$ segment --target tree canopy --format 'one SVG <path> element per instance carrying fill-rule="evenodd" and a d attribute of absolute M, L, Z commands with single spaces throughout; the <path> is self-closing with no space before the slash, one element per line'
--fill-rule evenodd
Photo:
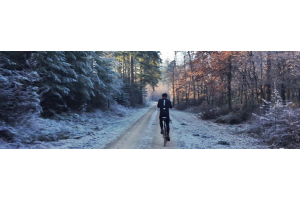
<path fill-rule="evenodd" d="M 83 111 L 88 111 L 98 108 L 102 109 L 109 108 L 112 101 L 115 101 L 126 106 L 139 104 L 143 104 L 147 85 L 156 86 L 160 78 L 159 63 L 161 62 L 159 52 L 157 51 L 132 52 L 128 51 L 109 52 L 97 51 L 20 51 L 16 52 L 4 51 L 0 53 L 0 96 L 1 100 L 0 107 L 0 118 L 9 121 L 13 121 L 20 117 L 22 113 L 31 112 L 46 117 L 55 116 L 59 117 L 58 114 L 72 110 Z"/>

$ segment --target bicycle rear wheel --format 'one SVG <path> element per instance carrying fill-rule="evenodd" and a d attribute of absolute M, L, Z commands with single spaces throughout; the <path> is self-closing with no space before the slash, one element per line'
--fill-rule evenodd
<path fill-rule="evenodd" d="M 167 140 L 166 131 L 167 131 L 166 128 L 166 123 L 164 122 L 163 136 L 164 140 L 164 147 L 166 147 Z"/>

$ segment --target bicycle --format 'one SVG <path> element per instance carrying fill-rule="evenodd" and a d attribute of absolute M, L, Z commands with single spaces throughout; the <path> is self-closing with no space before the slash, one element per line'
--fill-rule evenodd
<path fill-rule="evenodd" d="M 164 143 L 164 147 L 166 147 L 167 139 L 167 131 L 166 118 L 168 117 L 162 117 L 163 123 L 163 133 Z"/>

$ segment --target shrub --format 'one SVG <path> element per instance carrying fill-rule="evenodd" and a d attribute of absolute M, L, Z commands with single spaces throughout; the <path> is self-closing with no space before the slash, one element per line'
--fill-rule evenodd
<path fill-rule="evenodd" d="M 219 108 L 219 114 L 220 116 L 229 114 L 228 106 L 226 105 L 227 106 L 223 106 Z"/>
<path fill-rule="evenodd" d="M 216 119 L 223 115 L 227 115 L 229 112 L 227 106 L 217 107 L 213 107 L 210 105 L 206 104 L 202 104 L 200 107 L 201 112 L 202 110 L 201 117 L 203 120 Z"/>
<path fill-rule="evenodd" d="M 249 119 L 251 115 L 251 112 L 247 109 L 243 109 L 245 110 L 240 110 L 233 112 L 230 113 L 224 116 L 219 117 L 215 122 L 216 123 L 233 124 L 238 124 L 245 121 Z"/>
<path fill-rule="evenodd" d="M 186 103 L 182 103 L 178 105 L 175 107 L 179 110 L 184 110 L 188 108 L 188 104 Z"/>
<path fill-rule="evenodd" d="M 202 111 L 201 117 L 203 120 L 216 119 L 220 116 L 219 113 L 220 112 L 216 109 L 210 108 L 212 109 L 209 109 Z"/>

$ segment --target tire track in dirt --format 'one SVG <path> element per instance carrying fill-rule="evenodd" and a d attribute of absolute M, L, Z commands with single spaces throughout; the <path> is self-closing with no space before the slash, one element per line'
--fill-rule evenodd
<path fill-rule="evenodd" d="M 153 106 L 142 117 L 138 120 L 125 132 L 115 140 L 107 145 L 106 145 L 105 149 L 137 149 L 140 144 L 144 131 L 146 131 L 152 115 L 155 110 L 155 106 Z"/>

